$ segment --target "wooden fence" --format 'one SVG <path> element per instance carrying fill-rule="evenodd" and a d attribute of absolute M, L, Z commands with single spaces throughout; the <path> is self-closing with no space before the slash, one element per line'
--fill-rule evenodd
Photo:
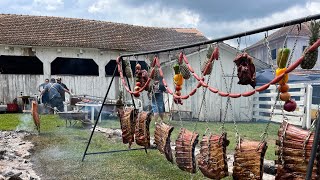
<path fill-rule="evenodd" d="M 289 123 L 301 126 L 305 128 L 305 127 L 309 129 L 311 124 L 311 114 L 312 92 L 312 86 L 309 84 L 289 84 L 290 90 L 289 88 L 289 92 L 292 98 L 296 101 L 297 107 L 295 111 L 291 112 L 282 111 L 282 106 L 284 102 L 280 100 L 276 102 L 276 107 L 273 115 L 271 114 L 273 106 L 274 106 L 277 94 L 276 87 L 275 85 L 271 85 L 268 89 L 262 92 L 255 94 L 253 100 L 253 119 L 256 121 L 264 120 L 265 121 L 282 122 L 284 116 L 288 118 Z"/>

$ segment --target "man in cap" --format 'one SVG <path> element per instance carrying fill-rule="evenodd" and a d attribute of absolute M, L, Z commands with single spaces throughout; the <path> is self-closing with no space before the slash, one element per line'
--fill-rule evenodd
<path fill-rule="evenodd" d="M 63 83 L 62 84 L 62 79 L 63 78 L 59 77 L 56 79 L 58 84 L 59 84 L 65 89 L 69 91 L 68 87 Z M 64 102 L 65 100 L 65 91 L 60 91 L 61 97 Z"/>
<path fill-rule="evenodd" d="M 48 93 L 49 97 L 49 107 L 50 105 L 52 110 L 55 106 L 58 110 L 58 111 L 62 112 L 64 111 L 64 107 L 62 98 L 60 92 L 64 91 L 70 94 L 69 90 L 66 89 L 61 86 L 61 85 L 55 82 L 57 81 L 53 78 L 51 78 L 50 83 L 47 84 L 44 89 L 41 93 L 42 96 L 44 93 Z"/>

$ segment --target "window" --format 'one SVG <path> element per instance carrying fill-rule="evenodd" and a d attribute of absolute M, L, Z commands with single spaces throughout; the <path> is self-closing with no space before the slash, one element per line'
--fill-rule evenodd
<path fill-rule="evenodd" d="M 273 60 L 275 60 L 276 59 L 277 51 L 278 50 L 275 49 L 271 50 L 271 55 Z"/>
<path fill-rule="evenodd" d="M 43 74 L 43 63 L 35 56 L 7 56 L 1 55 L 0 58 L 0 74 L 36 74 L 38 75 Z"/>
<path fill-rule="evenodd" d="M 106 76 L 112 76 L 115 68 L 117 64 L 116 65 L 116 60 L 110 60 L 106 66 L 105 67 Z M 137 61 L 130 61 L 131 67 L 133 74 L 135 74 L 135 68 Z M 148 66 L 145 61 L 138 61 L 139 65 L 140 64 L 142 69 L 147 69 L 147 65 Z M 118 70 L 116 70 L 115 76 L 119 76 Z"/>
<path fill-rule="evenodd" d="M 94 61 L 93 59 L 73 58 L 67 58 L 57 57 L 51 64 L 51 74 L 54 75 L 86 75 L 99 76 L 99 70 L 98 66 Z"/>
<path fill-rule="evenodd" d="M 304 51 L 307 47 L 308 46 L 303 46 L 302 48 L 302 52 L 304 52 Z"/>

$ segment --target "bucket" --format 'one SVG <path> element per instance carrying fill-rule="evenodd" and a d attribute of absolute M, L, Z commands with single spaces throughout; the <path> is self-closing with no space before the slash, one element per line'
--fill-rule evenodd
<path fill-rule="evenodd" d="M 7 104 L 7 112 L 18 112 L 19 109 L 18 104 Z"/>

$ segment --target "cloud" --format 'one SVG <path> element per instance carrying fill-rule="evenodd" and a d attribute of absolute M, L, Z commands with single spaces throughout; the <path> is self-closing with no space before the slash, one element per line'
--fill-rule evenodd
<path fill-rule="evenodd" d="M 45 7 L 46 10 L 50 11 L 54 11 L 56 10 L 64 7 L 64 1 L 62 0 L 33 0 L 33 8 L 40 9 L 42 8 L 40 7 Z"/>
<path fill-rule="evenodd" d="M 133 6 L 131 3 L 126 3 L 122 0 L 119 1 L 115 0 L 99 0 L 94 3 L 88 8 L 88 12 L 96 16 L 96 15 L 100 16 L 103 15 L 107 18 L 113 18 L 112 22 L 113 21 L 132 24 L 137 25 L 151 26 L 172 27 L 196 27 L 200 21 L 200 15 L 186 8 L 178 9 L 174 9 L 167 6 L 163 6 L 159 3 L 149 4 L 143 3 L 137 6 Z"/>
<path fill-rule="evenodd" d="M 217 38 L 247 31 L 262 27 L 295 19 L 300 18 L 318 13 L 320 8 L 320 1 L 316 2 L 309 2 L 302 6 L 300 5 L 296 5 L 282 11 L 276 12 L 261 18 L 256 18 L 237 20 L 233 21 L 215 22 L 214 21 L 210 22 L 203 22 L 205 21 L 200 22 L 198 28 L 202 30 L 204 34 L 211 38 Z M 262 34 L 258 35 L 260 36 L 254 35 L 246 38 L 247 45 L 254 43 L 258 40 L 263 38 Z M 234 45 L 236 43 L 232 42 L 230 43 Z M 244 41 L 242 41 L 242 45 L 244 45 Z"/>

